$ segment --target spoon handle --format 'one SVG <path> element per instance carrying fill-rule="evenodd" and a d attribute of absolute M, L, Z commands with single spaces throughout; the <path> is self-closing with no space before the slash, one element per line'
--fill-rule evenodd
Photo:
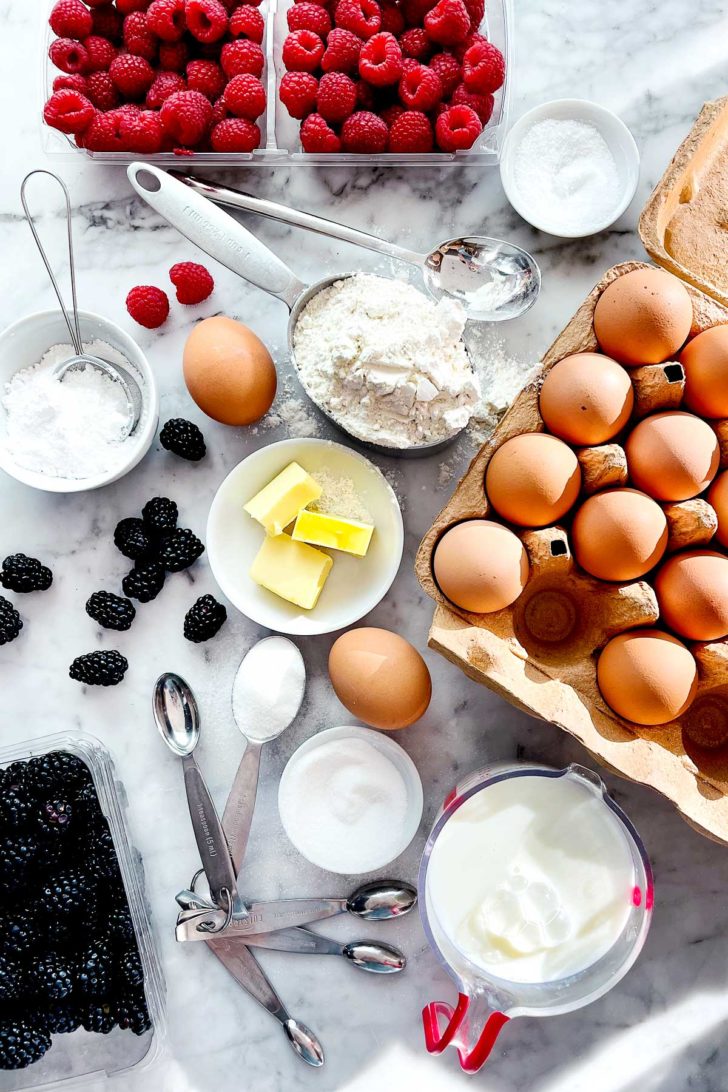
<path fill-rule="evenodd" d="M 236 896 L 236 876 L 226 838 L 208 789 L 193 755 L 183 757 L 184 780 L 191 820 L 200 856 L 213 900 L 217 906 L 229 907 Z"/>
<path fill-rule="evenodd" d="M 233 864 L 236 875 L 240 873 L 247 846 L 255 808 L 259 775 L 262 744 L 252 741 L 248 741 L 225 806 L 222 822 L 227 837 Z"/>

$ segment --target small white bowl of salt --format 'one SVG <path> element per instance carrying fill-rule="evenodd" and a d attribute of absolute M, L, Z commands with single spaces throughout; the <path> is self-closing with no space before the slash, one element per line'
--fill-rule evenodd
<path fill-rule="evenodd" d="M 581 99 L 562 99 L 542 104 L 523 115 L 511 128 L 503 147 L 500 169 L 503 188 L 512 206 L 532 226 L 546 233 L 566 238 L 580 238 L 605 230 L 623 214 L 633 199 L 639 179 L 639 153 L 632 134 L 618 116 L 602 106 Z"/>

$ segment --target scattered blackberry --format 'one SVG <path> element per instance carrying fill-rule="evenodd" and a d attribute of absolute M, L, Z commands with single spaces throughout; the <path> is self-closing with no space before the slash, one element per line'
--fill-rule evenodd
<path fill-rule="evenodd" d="M 192 531 L 187 529 L 178 528 L 163 539 L 160 547 L 159 558 L 161 563 L 168 572 L 179 572 L 190 566 L 204 551 L 205 547 Z"/>
<path fill-rule="evenodd" d="M 19 553 L 8 557 L 3 561 L 0 573 L 0 585 L 6 589 L 19 593 L 47 590 L 51 586 L 53 578 L 52 571 L 36 559 Z"/>
<path fill-rule="evenodd" d="M 10 1070 L 25 1068 L 40 1059 L 52 1045 L 50 1035 L 44 1025 L 25 1019 L 17 1019 L 7 1018 L 0 1021 L 0 1069 Z"/>
<path fill-rule="evenodd" d="M 25 783 L 40 797 L 47 796 L 60 789 L 74 794 L 88 786 L 93 786 L 90 772 L 83 760 L 69 752 L 53 751 L 30 759 L 24 766 Z"/>
<path fill-rule="evenodd" d="M 51 1000 L 59 1001 L 68 998 L 74 989 L 74 979 L 72 967 L 66 959 L 56 953 L 50 952 L 36 958 L 31 965 L 30 970 L 32 985 L 37 993 Z"/>
<path fill-rule="evenodd" d="M 37 828 L 41 835 L 54 838 L 66 838 L 73 826 L 74 809 L 72 804 L 66 801 L 58 800 L 50 800 L 42 803 L 38 811 Z"/>
<path fill-rule="evenodd" d="M 80 1010 L 82 1026 L 88 1031 L 106 1035 L 117 1025 L 116 1016 L 111 1002 L 99 1002 L 93 1001 L 81 1006 Z"/>
<path fill-rule="evenodd" d="M 163 587 L 166 579 L 166 573 L 163 565 L 156 561 L 149 561 L 135 566 L 122 580 L 122 587 L 125 595 L 142 603 L 154 600 Z"/>
<path fill-rule="evenodd" d="M 44 1023 L 50 1035 L 73 1033 L 81 1024 L 81 1013 L 78 1005 L 71 1000 L 53 1001 L 50 1005 L 44 1006 L 43 1010 L 38 1012 L 38 1021 Z"/>
<path fill-rule="evenodd" d="M 108 931 L 109 937 L 112 943 L 121 946 L 132 942 L 135 938 L 133 923 L 128 906 L 118 906 L 104 910 L 104 926 Z"/>
<path fill-rule="evenodd" d="M 129 599 L 104 591 L 99 591 L 92 594 L 86 604 L 86 613 L 104 628 L 120 631 L 127 631 L 131 626 L 137 611 Z"/>
<path fill-rule="evenodd" d="M 132 991 L 138 991 L 143 987 L 144 979 L 142 964 L 138 950 L 135 946 L 123 953 L 119 961 L 119 969 L 120 975 L 128 989 Z"/>
<path fill-rule="evenodd" d="M 23 831 L 15 831 L 0 838 L 0 888 L 7 891 L 17 890 L 25 884 L 28 875 L 37 859 L 39 850 L 37 838 L 31 833 Z"/>
<path fill-rule="evenodd" d="M 135 517 L 130 517 L 121 520 L 116 526 L 114 534 L 114 543 L 120 551 L 125 556 L 133 560 L 140 560 L 148 557 L 153 553 L 154 545 L 152 538 L 142 519 Z"/>
<path fill-rule="evenodd" d="M 48 879 L 42 886 L 38 897 L 40 912 L 52 915 L 69 917 L 79 915 L 88 910 L 88 903 L 90 895 L 90 883 L 87 874 L 76 867 L 70 866 Z"/>
<path fill-rule="evenodd" d="M 77 963 L 75 979 L 75 985 L 79 992 L 87 997 L 98 998 L 104 998 L 110 994 L 113 980 L 113 963 L 111 950 L 106 942 L 97 940 L 80 954 Z"/>
<path fill-rule="evenodd" d="M 135 1035 L 142 1035 L 152 1026 L 143 992 L 139 990 L 125 995 L 118 999 L 115 1006 L 117 1022 L 120 1028 L 131 1030 Z"/>
<path fill-rule="evenodd" d="M 28 795 L 24 786 L 17 786 L 11 782 L 0 790 L 0 826 L 11 827 L 16 829 L 28 824 L 31 820 L 35 809 L 35 803 Z"/>
<path fill-rule="evenodd" d="M 197 425 L 184 419 L 178 418 L 169 420 L 160 431 L 160 442 L 165 449 L 189 461 L 198 461 L 203 458 L 206 453 L 206 447 L 203 435 Z"/>
<path fill-rule="evenodd" d="M 145 505 L 142 511 L 143 520 L 148 529 L 156 534 L 168 533 L 176 527 L 178 516 L 178 508 L 175 502 L 165 497 L 156 497 L 149 500 Z"/>
<path fill-rule="evenodd" d="M 197 600 L 187 613 L 184 620 L 183 634 L 186 639 L 194 643 L 204 642 L 213 637 L 219 630 L 227 619 L 227 612 L 225 606 L 217 602 L 212 595 L 204 595 Z"/>
<path fill-rule="evenodd" d="M 17 638 L 20 632 L 23 627 L 23 623 L 18 612 L 13 606 L 11 602 L 0 595 L 0 646 L 10 642 Z"/>
<path fill-rule="evenodd" d="M 96 685 L 107 686 L 116 685 L 122 681 L 128 668 L 128 660 L 116 650 L 97 651 L 77 657 L 73 662 L 69 670 L 69 674 L 71 678 L 87 685 Z"/>

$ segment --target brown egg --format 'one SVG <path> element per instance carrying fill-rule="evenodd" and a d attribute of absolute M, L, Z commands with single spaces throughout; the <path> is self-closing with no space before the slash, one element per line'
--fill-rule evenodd
<path fill-rule="evenodd" d="M 332 685 L 340 701 L 356 717 L 372 727 L 387 730 L 403 729 L 422 717 L 429 705 L 431 697 L 431 678 L 423 658 L 409 642 L 393 632 L 381 628 L 363 627 L 346 632 L 335 641 L 329 656 L 329 673 Z"/>
<path fill-rule="evenodd" d="M 228 425 L 247 425 L 259 420 L 270 408 L 275 397 L 277 384 L 276 370 L 271 356 L 266 347 L 253 331 L 241 323 L 223 316 L 216 316 L 204 320 L 197 324 L 189 336 L 184 349 L 183 364 L 184 377 L 190 395 L 202 411 L 215 420 Z"/>
<path fill-rule="evenodd" d="M 720 454 L 717 436 L 709 424 L 694 415 L 678 411 L 669 411 L 650 416 L 639 423 L 628 437 L 625 445 L 630 479 L 635 486 L 658 500 L 677 502 L 694 497 L 706 489 L 718 471 Z"/>
<path fill-rule="evenodd" d="M 728 471 L 724 471 L 715 480 L 708 494 L 708 500 L 717 514 L 718 526 L 716 537 L 719 543 L 728 549 Z"/>
<path fill-rule="evenodd" d="M 547 526 L 560 518 L 572 507 L 578 496 L 581 485 L 581 471 L 575 454 L 562 440 L 544 433 L 526 433 L 507 440 L 493 455 L 486 471 L 485 484 L 487 496 L 494 509 L 505 519 L 520 526 L 537 527 Z"/>
<path fill-rule="evenodd" d="M 715 551 L 695 550 L 675 555 L 662 566 L 657 575 L 654 584 L 662 621 L 681 636 L 697 641 L 719 640 L 728 634 L 728 557 Z"/>
<path fill-rule="evenodd" d="M 632 385 L 626 370 L 608 357 L 595 353 L 580 353 L 562 359 L 545 376 L 540 395 L 540 412 L 549 431 L 571 444 L 582 445 L 595 445 L 603 443 L 615 436 L 626 424 L 632 412 L 634 397 Z"/>
<path fill-rule="evenodd" d="M 675 637 L 654 629 L 644 629 L 622 634 L 610 640 L 601 653 L 597 666 L 597 680 L 602 697 L 614 712 L 628 721 L 647 726 L 661 725 L 670 722 L 685 712 L 694 699 L 697 687 L 697 666 L 691 652 Z"/>
<path fill-rule="evenodd" d="M 606 581 L 631 581 L 643 576 L 659 562 L 666 549 L 668 537 L 667 520 L 661 507 L 645 494 L 633 489 L 611 489 L 588 498 L 577 511 L 572 524 L 571 539 L 575 557 L 580 566 L 593 576 Z"/>
<path fill-rule="evenodd" d="M 594 330 L 600 346 L 607 355 L 629 366 L 657 363 L 673 358 L 688 337 L 693 319 L 692 303 L 686 287 L 676 277 L 662 270 L 645 267 L 621 275 L 606 288 L 598 299 L 594 315 Z"/>
<path fill-rule="evenodd" d="M 701 416 L 709 418 L 728 418 L 728 325 L 721 325 L 706 330 L 689 342 L 680 355 L 680 360 L 685 371 L 686 381 L 684 400 L 689 409 Z"/>
<path fill-rule="evenodd" d="M 475 613 L 488 613 L 500 610 L 514 602 L 522 592 L 528 579 L 529 565 L 527 554 L 521 542 L 513 532 L 497 523 L 485 520 L 471 520 L 456 525 L 446 532 L 436 547 L 433 564 L 435 578 L 442 592 L 451 602 L 465 610 Z"/>

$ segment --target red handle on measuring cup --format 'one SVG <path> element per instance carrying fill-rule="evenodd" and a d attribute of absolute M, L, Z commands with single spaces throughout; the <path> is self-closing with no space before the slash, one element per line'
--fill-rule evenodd
<path fill-rule="evenodd" d="M 426 1050 L 432 1054 L 439 1054 L 452 1045 L 457 1051 L 461 1067 L 465 1073 L 474 1074 L 482 1067 L 491 1052 L 500 1031 L 510 1018 L 503 1013 L 496 1011 L 489 1014 L 483 1028 L 474 1044 L 470 1044 L 463 1032 L 471 1001 L 470 996 L 460 993 L 455 1009 L 448 1003 L 439 1001 L 428 1003 L 422 1013 Z M 448 1021 L 446 1028 L 441 1032 L 440 1023 L 441 1017 Z"/>

